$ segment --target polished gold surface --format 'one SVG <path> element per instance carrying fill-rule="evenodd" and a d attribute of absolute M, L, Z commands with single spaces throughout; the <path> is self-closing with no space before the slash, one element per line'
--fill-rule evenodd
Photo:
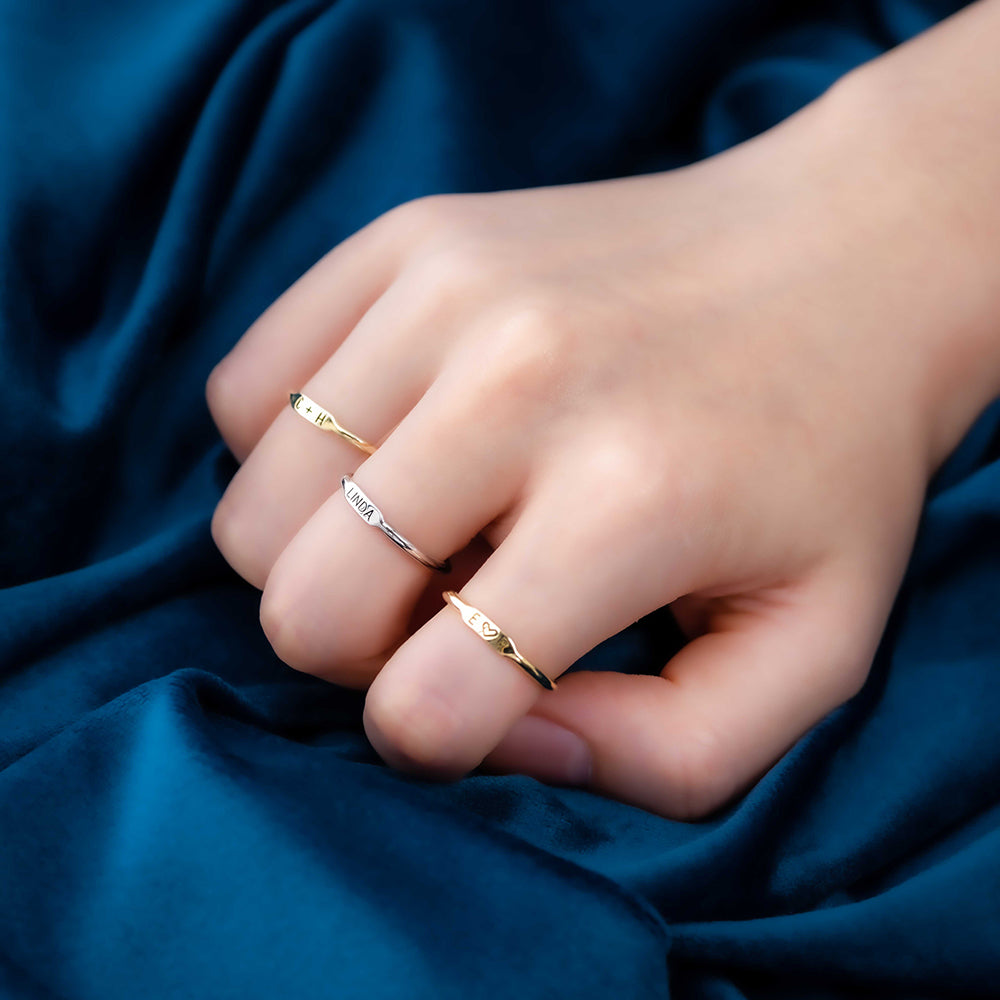
<path fill-rule="evenodd" d="M 301 393 L 290 393 L 290 403 L 295 412 L 324 431 L 335 433 L 367 454 L 372 454 L 377 450 L 375 446 L 347 430 L 328 412 L 307 396 Z"/>
<path fill-rule="evenodd" d="M 458 610 L 464 623 L 498 653 L 514 662 L 546 690 L 555 690 L 557 685 L 540 670 L 523 657 L 517 649 L 512 639 L 507 635 L 490 619 L 476 608 L 462 600 L 455 591 L 446 591 L 441 594 L 445 600 Z"/>

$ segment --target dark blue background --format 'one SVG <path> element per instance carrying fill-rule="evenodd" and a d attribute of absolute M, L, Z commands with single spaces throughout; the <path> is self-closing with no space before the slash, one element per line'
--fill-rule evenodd
<path fill-rule="evenodd" d="M 583 791 L 551 788 L 527 778 L 474 775 L 454 785 L 429 784 L 384 768 L 362 734 L 362 696 L 292 672 L 276 660 L 257 626 L 257 593 L 229 572 L 209 540 L 209 516 L 233 468 L 202 401 L 205 376 L 254 318 L 328 248 L 391 206 L 420 194 L 570 182 L 666 168 L 720 150 L 777 122 L 850 70 L 960 6 L 928 0 L 794 4 L 769 0 L 140 0 L 7 0 L 0 8 L 0 615 L 0 995 L 22 998 L 507 998 L 793 998 L 999 996 L 1000 950 L 1000 411 L 987 411 L 934 483 L 913 561 L 870 680 L 858 696 L 815 727 L 743 798 L 701 823 L 673 822 Z M 657 670 L 677 640 L 662 613 L 591 655 L 598 666 Z"/>

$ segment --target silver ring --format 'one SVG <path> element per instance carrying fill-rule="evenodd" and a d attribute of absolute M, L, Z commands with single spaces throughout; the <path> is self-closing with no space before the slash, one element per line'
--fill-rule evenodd
<path fill-rule="evenodd" d="M 385 520 L 380 510 L 370 499 L 353 481 L 349 475 L 344 475 L 341 480 L 343 492 L 350 505 L 365 522 L 380 529 L 392 542 L 424 566 L 445 573 L 450 572 L 451 567 L 450 560 L 436 561 L 422 552 L 408 540 L 389 525 Z"/>

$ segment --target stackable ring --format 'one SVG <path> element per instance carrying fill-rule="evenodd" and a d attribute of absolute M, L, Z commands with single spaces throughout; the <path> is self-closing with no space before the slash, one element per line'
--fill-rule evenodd
<path fill-rule="evenodd" d="M 451 568 L 450 560 L 438 561 L 426 555 L 386 522 L 380 510 L 370 499 L 353 481 L 349 475 L 344 475 L 340 481 L 346 498 L 351 506 L 366 523 L 378 528 L 400 548 L 423 565 L 429 568 L 442 572 L 449 572 Z"/>
<path fill-rule="evenodd" d="M 307 396 L 301 393 L 293 392 L 290 396 L 290 403 L 293 410 L 305 419 L 323 430 L 335 433 L 367 454 L 372 454 L 377 450 L 375 446 L 347 430 L 330 414 Z"/>
<path fill-rule="evenodd" d="M 514 662 L 546 690 L 555 690 L 557 685 L 540 670 L 523 657 L 517 649 L 512 639 L 501 630 L 493 621 L 480 611 L 462 600 L 455 591 L 444 591 L 441 596 L 458 610 L 464 623 L 498 653 Z"/>

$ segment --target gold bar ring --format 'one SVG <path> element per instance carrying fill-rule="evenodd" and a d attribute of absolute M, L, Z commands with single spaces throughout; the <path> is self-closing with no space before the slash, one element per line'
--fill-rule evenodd
<path fill-rule="evenodd" d="M 346 429 L 328 412 L 307 396 L 301 393 L 295 392 L 289 394 L 291 407 L 302 417 L 316 426 L 323 430 L 335 433 L 369 455 L 376 451 L 376 446 L 357 436 Z"/>
<path fill-rule="evenodd" d="M 497 652 L 504 657 L 513 661 L 546 690 L 555 690 L 557 685 L 540 670 L 523 657 L 517 649 L 512 639 L 507 635 L 489 618 L 479 610 L 462 600 L 455 591 L 444 591 L 441 596 L 458 610 L 464 623 Z"/>

